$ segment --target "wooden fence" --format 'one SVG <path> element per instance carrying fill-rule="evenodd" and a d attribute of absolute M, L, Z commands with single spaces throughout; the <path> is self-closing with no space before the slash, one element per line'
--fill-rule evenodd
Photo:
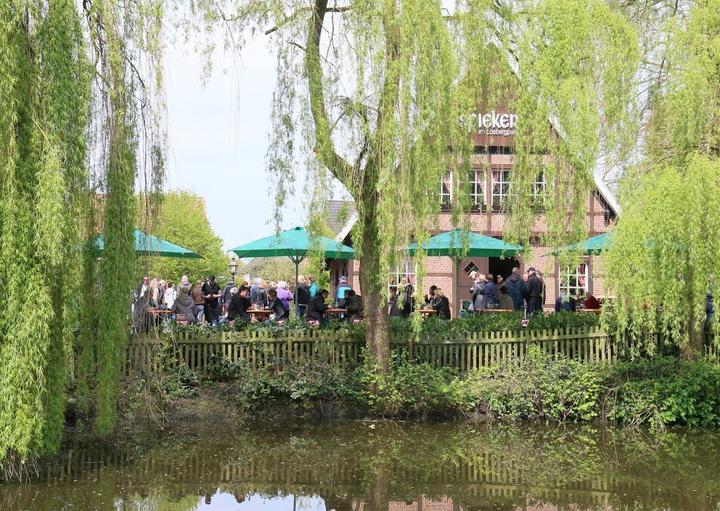
<path fill-rule="evenodd" d="M 344 367 L 356 366 L 361 362 L 364 340 L 351 337 L 348 332 L 323 330 L 299 330 L 283 332 L 280 338 L 263 331 L 190 333 L 136 338 L 129 344 L 126 372 L 143 371 L 157 371 L 161 364 L 181 363 L 195 371 L 205 371 L 209 366 L 222 360 L 234 363 L 243 363 L 253 370 L 268 367 L 280 368 L 299 360 L 320 360 Z M 539 331 L 533 330 L 474 332 L 459 336 L 415 340 L 411 338 L 391 336 L 391 351 L 404 353 L 414 361 L 455 368 L 462 372 L 523 360 L 532 345 L 554 358 L 561 356 L 588 363 L 609 363 L 617 359 L 622 350 L 612 336 L 599 327 L 584 327 Z"/>

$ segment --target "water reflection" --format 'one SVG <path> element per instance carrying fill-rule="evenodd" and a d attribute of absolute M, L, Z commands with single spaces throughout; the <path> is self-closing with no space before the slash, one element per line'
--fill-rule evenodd
<path fill-rule="evenodd" d="M 24 485 L 0 485 L 0 510 L 123 510 L 366 511 L 585 510 L 665 509 L 680 510 L 720 510 L 720 437 L 713 433 L 682 432 L 650 437 L 617 430 L 557 427 L 476 427 L 454 424 L 357 423 L 320 426 L 294 425 L 271 431 L 204 433 L 192 439 L 167 439 L 142 453 L 130 448 L 117 450 L 79 449 L 69 451 L 61 460 L 44 468 L 40 480 Z"/>

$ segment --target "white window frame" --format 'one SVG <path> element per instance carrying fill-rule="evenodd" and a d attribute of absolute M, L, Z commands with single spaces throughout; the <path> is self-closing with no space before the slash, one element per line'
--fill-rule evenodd
<path fill-rule="evenodd" d="M 585 262 L 576 267 L 570 267 L 560 270 L 559 289 L 559 295 L 566 294 L 576 297 L 580 296 L 579 290 L 583 294 L 589 291 L 589 263 Z"/>
<path fill-rule="evenodd" d="M 416 270 L 414 262 L 410 259 L 405 259 L 397 264 L 394 268 L 391 268 L 388 274 L 388 281 L 387 290 L 388 296 L 391 296 L 391 292 L 394 288 L 397 291 L 402 278 L 407 278 L 408 283 L 414 286 L 416 274 Z"/>
<path fill-rule="evenodd" d="M 483 209 L 487 206 L 487 194 L 486 171 L 479 169 L 470 170 L 471 175 L 470 184 L 470 195 L 472 207 Z"/>
<path fill-rule="evenodd" d="M 452 172 L 448 170 L 441 179 L 440 184 L 439 194 L 440 198 L 440 203 L 441 207 L 448 206 L 448 207 L 452 205 L 453 197 L 453 176 Z"/>
<path fill-rule="evenodd" d="M 507 201 L 510 194 L 510 169 L 498 168 L 492 168 L 492 206 L 495 211 L 504 210 Z M 498 180 L 498 176 L 504 179 Z"/>

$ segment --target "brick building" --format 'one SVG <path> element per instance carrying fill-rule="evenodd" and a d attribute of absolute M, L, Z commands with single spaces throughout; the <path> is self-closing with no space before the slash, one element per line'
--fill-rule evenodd
<path fill-rule="evenodd" d="M 550 249 L 538 243 L 544 231 L 542 215 L 538 215 L 532 229 L 533 245 L 532 256 L 526 260 L 521 257 L 506 259 L 482 257 L 468 257 L 457 266 L 449 257 L 427 257 L 426 261 L 424 285 L 428 287 L 433 284 L 443 289 L 450 300 L 452 313 L 456 315 L 461 301 L 469 297 L 470 271 L 475 270 L 507 277 L 514 266 L 518 266 L 522 272 L 532 265 L 541 272 L 546 284 L 546 308 L 552 308 L 556 298 L 561 291 L 577 292 L 581 290 L 588 291 L 600 298 L 606 297 L 599 257 L 587 257 L 578 268 L 559 268 L 556 258 L 548 256 Z M 472 168 L 470 176 L 472 207 L 470 221 L 471 231 L 502 239 L 506 217 L 505 210 L 514 158 L 512 151 L 515 119 L 514 114 L 492 112 L 478 115 L 478 132 L 475 136 L 475 153 L 472 158 Z M 613 195 L 602 181 L 596 178 L 594 191 L 588 195 L 587 237 L 608 231 L 619 213 L 619 207 Z M 340 242 L 351 245 L 350 232 L 357 218 L 350 202 L 330 201 L 329 206 L 330 217 L 328 224 Z M 441 209 L 431 235 L 452 229 L 450 208 L 453 198 L 452 176 L 449 172 L 438 186 L 438 199 Z M 336 283 L 339 275 L 347 275 L 354 289 L 359 290 L 359 261 L 337 262 L 331 264 L 332 282 Z M 414 262 L 408 258 L 388 276 L 388 290 L 396 286 L 404 276 L 413 281 L 415 273 Z M 532 187 L 541 194 L 547 185 L 541 175 Z"/>

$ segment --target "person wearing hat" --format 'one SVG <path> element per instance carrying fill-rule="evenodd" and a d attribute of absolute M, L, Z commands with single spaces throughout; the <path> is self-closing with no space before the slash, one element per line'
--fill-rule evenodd
<path fill-rule="evenodd" d="M 339 308 L 345 307 L 345 292 L 352 289 L 348 284 L 347 277 L 342 275 L 339 279 L 339 282 L 336 294 L 336 300 Z"/>
<path fill-rule="evenodd" d="M 527 313 L 532 314 L 538 312 L 542 312 L 543 308 L 542 303 L 542 297 L 544 289 L 544 283 L 541 277 L 537 273 L 534 267 L 530 267 L 528 270 L 529 277 L 527 283 Z"/>

